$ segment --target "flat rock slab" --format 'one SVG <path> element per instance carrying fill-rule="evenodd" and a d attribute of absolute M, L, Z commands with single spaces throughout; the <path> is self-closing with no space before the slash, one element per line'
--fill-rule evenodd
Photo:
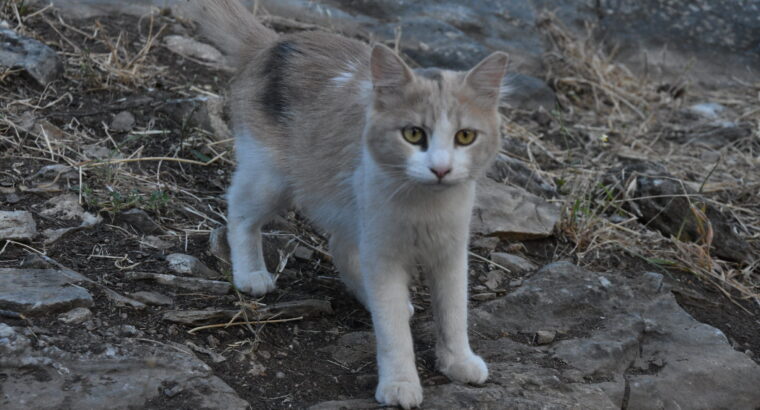
<path fill-rule="evenodd" d="M 627 191 L 631 199 L 622 204 L 639 217 L 639 221 L 661 232 L 666 236 L 674 236 L 683 241 L 704 242 L 706 235 L 708 221 L 711 228 L 711 251 L 717 256 L 727 260 L 750 263 L 755 257 L 749 243 L 738 232 L 740 227 L 731 214 L 716 207 L 705 201 L 697 191 L 690 188 L 681 180 L 668 173 L 662 165 L 642 161 L 638 161 L 619 169 L 610 171 L 604 181 L 616 191 Z"/>
<path fill-rule="evenodd" d="M 50 83 L 58 77 L 62 71 L 63 67 L 57 53 L 47 46 L 36 40 L 26 37 L 20 35 L 14 31 L 0 26 L 0 65 L 10 67 L 21 67 L 26 71 L 38 82 L 43 85 Z"/>
<path fill-rule="evenodd" d="M 12 328 L 0 322 L 0 372 L 6 375 L 3 381 L 0 397 L 0 408 L 9 410 L 34 409 L 106 409 L 155 408 L 148 401 L 159 400 L 165 408 L 245 409 L 249 407 L 230 386 L 214 375 L 212 369 L 196 357 L 187 346 L 147 342 L 126 338 L 117 345 L 106 345 L 102 352 L 82 352 L 57 349 L 35 349 L 31 339 L 21 328 Z"/>
<path fill-rule="evenodd" d="M 0 308 L 28 314 L 39 314 L 69 310 L 78 307 L 90 307 L 93 303 L 93 298 L 85 288 L 74 285 L 82 280 L 65 271 L 50 269 L 22 269 L 2 268 L 0 272 Z"/>
<path fill-rule="evenodd" d="M 0 211 L 0 240 L 8 239 L 13 240 L 32 240 L 37 234 L 36 224 L 31 213 L 27 211 Z"/>
<path fill-rule="evenodd" d="M 126 279 L 137 280 L 152 280 L 160 284 L 190 291 L 207 293 L 208 294 L 227 294 L 232 290 L 232 286 L 229 282 L 187 277 L 182 277 L 173 275 L 148 272 L 128 272 L 124 275 Z"/>
<path fill-rule="evenodd" d="M 472 232 L 478 234 L 486 236 L 497 236 L 503 239 L 517 240 L 536 239 L 550 236 L 560 217 L 559 208 L 543 199 L 522 189 L 510 186 L 494 181 L 489 178 L 481 178 L 478 183 L 476 204 L 473 213 L 471 228 Z"/>
<path fill-rule="evenodd" d="M 760 405 L 760 367 L 744 354 L 734 350 L 720 330 L 697 321 L 680 308 L 672 294 L 663 288 L 661 275 L 647 272 L 630 280 L 620 275 L 605 275 L 588 271 L 568 263 L 556 263 L 547 266 L 525 281 L 519 289 L 498 300 L 487 303 L 472 312 L 473 330 L 495 339 L 475 343 L 488 362 L 500 362 L 499 357 L 509 359 L 496 366 L 492 380 L 497 383 L 516 376 L 501 373 L 498 366 L 521 362 L 559 361 L 570 367 L 557 373 L 562 379 L 579 381 L 557 385 L 602 389 L 617 409 L 626 401 L 629 409 L 674 408 L 707 409 L 717 408 L 754 409 Z M 530 347 L 526 353 L 518 356 L 507 341 L 528 341 L 530 335 L 546 330 L 557 331 L 557 340 L 547 347 Z M 540 372 L 545 366 L 535 365 L 533 372 Z M 602 383 L 590 383 L 585 380 L 610 380 Z M 601 408 L 595 404 L 583 408 Z"/>
<path fill-rule="evenodd" d="M 722 408 L 754 410 L 760 406 L 760 367 L 746 355 L 733 349 L 719 330 L 697 321 L 680 308 L 658 273 L 643 273 L 631 279 L 622 275 L 594 273 L 563 261 L 546 266 L 523 281 L 523 286 L 503 297 L 486 303 L 470 312 L 473 350 L 482 355 L 489 365 L 490 377 L 485 386 L 477 387 L 452 383 L 424 388 L 423 408 L 428 409 L 656 409 L 711 409 Z M 356 347 L 346 352 L 346 345 L 364 344 L 365 332 L 358 332 L 355 337 L 344 335 L 330 354 L 353 363 Z M 311 409 L 372 408 L 377 405 L 368 393 L 367 398 L 318 403 Z M 432 327 L 423 327 L 420 337 L 430 343 L 433 337 Z M 367 352 L 358 362 L 371 357 Z M 554 338 L 536 337 L 551 334 Z"/>

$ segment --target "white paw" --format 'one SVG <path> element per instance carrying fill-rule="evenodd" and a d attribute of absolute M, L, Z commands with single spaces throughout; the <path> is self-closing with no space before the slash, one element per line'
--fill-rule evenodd
<path fill-rule="evenodd" d="M 239 291 L 256 296 L 261 296 L 275 289 L 275 282 L 273 277 L 268 271 L 251 271 L 247 272 L 235 272 L 233 275 L 233 281 L 234 285 Z"/>
<path fill-rule="evenodd" d="M 463 383 L 482 384 L 488 379 L 488 369 L 486 364 L 482 358 L 471 352 L 463 356 L 456 358 L 439 359 L 439 367 L 440 371 L 452 380 Z"/>
<path fill-rule="evenodd" d="M 410 381 L 408 380 L 391 380 L 389 381 L 381 381 L 377 388 L 375 397 L 377 401 L 384 405 L 395 405 L 407 409 L 418 407 L 421 403 L 423 398 L 422 389 L 419 380 Z"/>
<path fill-rule="evenodd" d="M 408 304 L 408 309 L 410 318 L 414 315 L 415 309 L 412 303 L 410 301 Z"/>

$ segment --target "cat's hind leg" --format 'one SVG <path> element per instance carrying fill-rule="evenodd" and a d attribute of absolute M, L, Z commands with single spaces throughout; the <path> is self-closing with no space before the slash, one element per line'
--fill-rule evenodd
<path fill-rule="evenodd" d="M 238 290 L 258 297 L 275 289 L 275 278 L 267 270 L 263 255 L 261 229 L 274 215 L 288 206 L 287 184 L 283 176 L 274 165 L 273 159 L 267 149 L 261 146 L 249 136 L 239 137 L 236 147 L 238 162 L 228 193 L 228 241 L 230 246 L 233 272 L 233 283 Z"/>

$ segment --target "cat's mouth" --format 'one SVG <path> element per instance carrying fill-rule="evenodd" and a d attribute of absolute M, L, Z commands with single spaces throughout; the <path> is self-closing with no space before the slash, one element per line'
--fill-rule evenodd
<path fill-rule="evenodd" d="M 420 181 L 420 185 L 433 190 L 438 191 L 453 187 L 460 184 L 463 181 L 460 179 L 445 179 L 440 180 L 428 180 Z"/>

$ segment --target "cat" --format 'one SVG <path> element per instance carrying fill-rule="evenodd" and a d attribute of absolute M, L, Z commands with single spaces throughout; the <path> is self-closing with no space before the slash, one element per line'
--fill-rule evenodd
<path fill-rule="evenodd" d="M 379 403 L 409 408 L 421 405 L 423 394 L 416 366 L 409 321 L 412 314 L 408 285 L 418 266 L 422 267 L 430 286 L 437 333 L 436 354 L 438 369 L 456 382 L 483 384 L 489 376 L 485 362 L 471 350 L 467 333 L 468 236 L 476 183 L 499 151 L 501 119 L 497 109 L 509 57 L 496 51 L 466 72 L 431 69 L 411 69 L 392 49 L 380 44 L 372 46 L 334 34 L 314 31 L 280 35 L 258 22 L 251 12 L 235 0 L 196 1 L 194 14 L 203 34 L 223 51 L 237 70 L 231 89 L 231 118 L 236 147 L 237 166 L 228 193 L 228 239 L 230 243 L 234 285 L 241 291 L 258 296 L 273 290 L 276 282 L 264 264 L 260 229 L 272 216 L 293 204 L 329 236 L 329 248 L 344 284 L 371 313 L 377 344 L 378 384 L 375 396 Z"/>

